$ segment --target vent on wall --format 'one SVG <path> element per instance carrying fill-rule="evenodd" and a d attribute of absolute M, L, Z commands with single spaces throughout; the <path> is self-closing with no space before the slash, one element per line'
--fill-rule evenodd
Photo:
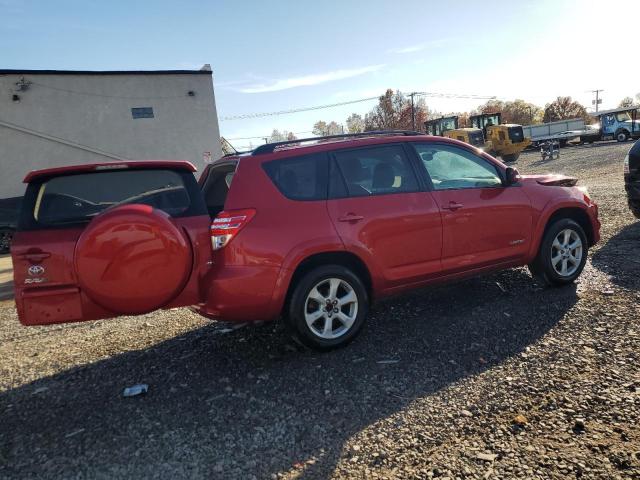
<path fill-rule="evenodd" d="M 153 109 L 152 107 L 133 107 L 135 108 L 131 108 L 132 117 L 133 119 L 148 118 L 154 118 L 154 114 Z"/>

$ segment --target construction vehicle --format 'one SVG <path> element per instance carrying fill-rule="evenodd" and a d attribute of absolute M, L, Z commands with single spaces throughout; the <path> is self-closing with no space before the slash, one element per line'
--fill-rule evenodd
<path fill-rule="evenodd" d="M 531 139 L 524 136 L 523 127 L 517 124 L 501 124 L 501 113 L 476 114 L 469 117 L 470 126 L 482 130 L 486 143 L 485 150 L 492 155 L 496 156 L 500 156 L 503 161 L 507 163 L 516 161 L 522 151 L 531 144 Z"/>
<path fill-rule="evenodd" d="M 459 128 L 458 116 L 450 116 L 429 120 L 424 123 L 427 134 L 437 136 L 442 136 L 462 141 L 480 148 L 485 148 L 485 142 L 482 130 L 477 128 Z"/>

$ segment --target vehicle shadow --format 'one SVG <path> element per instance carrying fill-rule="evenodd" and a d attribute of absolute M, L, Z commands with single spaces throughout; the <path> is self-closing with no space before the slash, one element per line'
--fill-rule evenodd
<path fill-rule="evenodd" d="M 640 289 L 640 220 L 628 225 L 622 229 L 615 235 L 609 239 L 609 241 L 596 251 L 592 258 L 592 262 L 595 267 L 603 271 L 609 275 L 614 283 L 620 286 L 631 289 Z"/>
<path fill-rule="evenodd" d="M 117 477 L 264 478 L 297 468 L 302 478 L 329 478 L 341 457 L 354 454 L 342 448 L 356 433 L 467 376 L 476 375 L 518 354 L 552 328 L 577 301 L 576 285 L 558 289 L 538 288 L 524 269 L 516 269 L 481 278 L 419 292 L 380 303 L 372 310 L 370 321 L 360 337 L 347 348 L 324 354 L 293 348 L 286 335 L 274 331 L 273 326 L 250 327 L 219 335 L 214 323 L 145 349 L 116 355 L 91 364 L 79 366 L 0 394 L 2 421 L 0 440 L 0 474 L 3 478 L 68 477 Z M 122 387 L 140 382 L 150 384 L 149 394 L 134 398 L 121 398 Z"/>

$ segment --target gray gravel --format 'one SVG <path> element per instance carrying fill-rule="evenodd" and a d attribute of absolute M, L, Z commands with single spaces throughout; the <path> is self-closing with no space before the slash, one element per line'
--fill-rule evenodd
<path fill-rule="evenodd" d="M 639 303 L 640 299 L 640 225 L 627 210 L 622 183 L 622 159 L 631 144 L 610 143 L 563 149 L 561 159 L 540 163 L 538 153 L 523 154 L 517 165 L 522 172 L 558 172 L 576 175 L 600 204 L 604 239 L 592 253 L 585 272 L 576 286 L 547 290 L 534 283 L 525 268 L 406 295 L 377 305 L 363 334 L 348 348 L 325 355 L 307 351 L 290 342 L 277 325 L 251 326 L 230 331 L 227 325 L 209 322 L 184 309 L 114 320 L 36 328 L 20 327 L 12 304 L 0 305 L 0 478 L 451 478 L 640 478 L 640 347 Z M 137 383 L 149 384 L 148 394 L 124 399 L 122 389 Z"/>

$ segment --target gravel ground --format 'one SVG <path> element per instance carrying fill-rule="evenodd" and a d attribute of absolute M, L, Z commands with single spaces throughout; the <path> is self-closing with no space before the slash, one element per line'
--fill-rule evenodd
<path fill-rule="evenodd" d="M 627 210 L 622 181 L 622 159 L 631 144 L 609 143 L 563 149 L 561 159 L 541 163 L 537 153 L 525 153 L 517 164 L 522 172 L 559 172 L 578 176 L 600 205 L 603 237 L 578 284 L 560 289 L 544 289 L 534 283 L 524 268 L 407 295 L 375 306 L 363 334 L 347 349 L 319 355 L 292 344 L 276 324 L 232 329 L 227 325 L 209 322 L 183 309 L 113 320 L 37 328 L 20 327 L 12 303 L 0 303 L 0 477 L 5 478 L 428 478 L 640 478 L 640 374 L 639 370 L 640 226 Z M 122 398 L 122 388 L 142 381 L 151 387 L 145 396 Z"/>

